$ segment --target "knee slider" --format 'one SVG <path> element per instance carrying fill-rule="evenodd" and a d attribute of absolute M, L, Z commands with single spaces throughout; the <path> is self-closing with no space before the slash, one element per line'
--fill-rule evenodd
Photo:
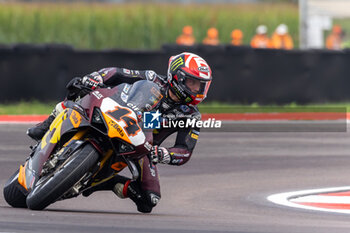
<path fill-rule="evenodd" d="M 159 203 L 161 196 L 158 194 L 150 191 L 146 191 L 147 204 L 153 207 L 155 206 Z"/>
<path fill-rule="evenodd" d="M 157 194 L 149 191 L 147 191 L 143 194 L 145 194 L 144 198 L 142 202 L 136 203 L 137 204 L 137 208 L 139 212 L 146 213 L 151 213 L 152 209 L 157 205 L 160 199 L 160 195 Z"/>

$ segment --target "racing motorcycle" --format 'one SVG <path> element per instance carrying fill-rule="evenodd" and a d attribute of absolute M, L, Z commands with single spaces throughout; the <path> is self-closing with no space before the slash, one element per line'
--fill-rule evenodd
<path fill-rule="evenodd" d="M 13 207 L 27 208 L 40 211 L 56 201 L 75 197 L 99 184 L 107 181 L 115 176 L 127 166 L 130 170 L 133 181 L 139 177 L 135 162 L 149 153 L 152 147 L 152 134 L 143 128 L 142 119 L 143 112 L 153 110 L 163 97 L 158 85 L 150 81 L 142 80 L 136 82 L 132 85 L 128 84 L 122 84 L 112 88 L 98 88 L 86 95 L 77 102 L 68 101 L 64 104 L 68 107 L 57 116 L 42 139 L 32 148 L 32 152 L 28 158 L 10 178 L 5 185 L 3 191 L 6 202 Z M 77 81 L 72 85 L 81 90 L 88 88 Z"/>

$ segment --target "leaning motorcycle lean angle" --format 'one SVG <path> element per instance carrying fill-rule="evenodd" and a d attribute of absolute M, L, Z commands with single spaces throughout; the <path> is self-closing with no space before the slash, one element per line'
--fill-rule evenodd
<path fill-rule="evenodd" d="M 133 85 L 127 84 L 122 84 L 112 88 L 100 88 L 91 92 L 77 102 L 67 101 L 67 108 L 57 116 L 40 142 L 32 148 L 32 152 L 25 162 L 10 178 L 4 186 L 4 197 L 8 204 L 14 207 L 28 208 L 40 211 L 56 201 L 75 197 L 97 185 L 110 179 L 127 166 L 132 174 L 132 179 L 136 180 L 139 175 L 136 167 L 135 162 L 150 152 L 152 145 L 152 133 L 143 129 L 142 118 L 143 112 L 154 109 L 163 97 L 157 84 L 146 80 L 136 81 Z M 82 90 L 86 88 L 78 81 L 73 86 Z"/>

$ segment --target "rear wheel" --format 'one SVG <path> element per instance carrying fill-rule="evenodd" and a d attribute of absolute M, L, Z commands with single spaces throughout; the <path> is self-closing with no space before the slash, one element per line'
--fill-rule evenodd
<path fill-rule="evenodd" d="M 26 199 L 26 203 L 29 208 L 35 210 L 41 210 L 45 208 L 54 202 L 58 199 L 75 185 L 96 163 L 98 160 L 99 156 L 97 152 L 91 144 L 87 143 L 82 146 L 83 147 L 75 152 L 54 171 L 54 172 L 47 176 L 43 177 L 39 179 L 35 186 Z"/>
<path fill-rule="evenodd" d="M 13 207 L 18 208 L 27 208 L 26 201 L 26 195 L 20 190 L 23 189 L 19 183 L 18 184 L 18 180 L 19 168 L 9 179 L 6 183 L 3 190 L 3 194 L 5 199 L 7 203 Z"/>

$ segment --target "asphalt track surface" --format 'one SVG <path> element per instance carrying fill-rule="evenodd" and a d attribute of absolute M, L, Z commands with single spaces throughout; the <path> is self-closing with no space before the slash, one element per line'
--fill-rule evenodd
<path fill-rule="evenodd" d="M 159 165 L 161 179 L 162 197 L 161 201 L 151 214 L 139 214 L 131 200 L 121 200 L 111 192 L 98 192 L 86 198 L 81 197 L 52 204 L 45 211 L 35 211 L 11 208 L 4 200 L 0 193 L 0 232 L 131 232 L 167 232 L 171 233 L 208 232 L 252 232 L 267 233 L 296 232 L 300 233 L 321 232 L 350 232 L 350 215 L 320 212 L 280 206 L 267 201 L 266 197 L 272 194 L 300 190 L 344 186 L 350 185 L 350 135 L 345 132 L 258 132 L 211 133 L 201 133 L 195 152 L 188 164 L 178 167 Z M 28 125 L 4 125 L 0 126 L 0 185 L 1 191 L 7 179 L 25 159 L 29 151 L 28 145 L 33 142 L 24 134 Z"/>

